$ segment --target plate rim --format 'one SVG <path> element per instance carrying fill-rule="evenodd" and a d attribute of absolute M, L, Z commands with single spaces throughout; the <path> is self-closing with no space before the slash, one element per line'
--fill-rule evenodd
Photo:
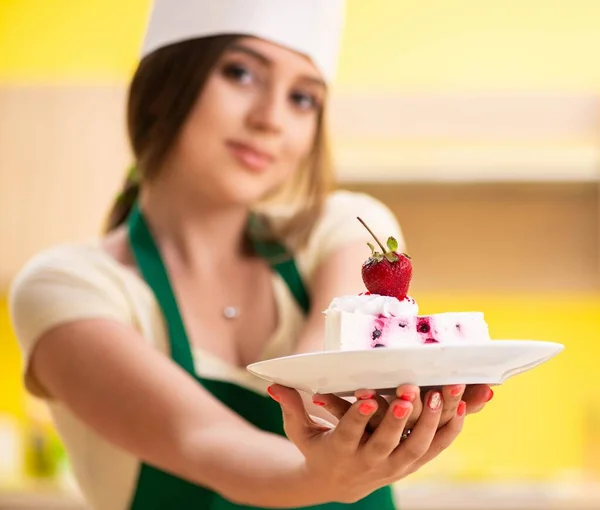
<path fill-rule="evenodd" d="M 519 347 L 538 348 L 543 348 L 546 352 L 536 360 L 524 365 L 515 366 L 507 371 L 495 373 L 491 372 L 487 375 L 474 373 L 466 374 L 458 378 L 454 375 L 450 377 L 451 382 L 438 382 L 435 377 L 431 378 L 434 382 L 422 386 L 453 384 L 485 384 L 496 385 L 503 384 L 510 378 L 533 369 L 547 362 L 558 355 L 565 349 L 565 345 L 558 342 L 543 340 L 522 340 L 512 339 L 504 340 L 498 339 L 491 342 L 483 342 L 475 344 L 457 343 L 446 344 L 408 345 L 394 348 L 327 351 L 320 351 L 289 355 L 260 361 L 250 364 L 246 368 L 248 373 L 264 381 L 290 386 L 290 384 L 282 381 L 282 376 L 268 375 L 272 370 L 268 365 L 291 361 L 316 357 L 321 358 L 325 357 L 356 356 L 379 357 L 392 350 L 396 353 L 409 352 L 422 354 L 425 350 L 434 350 L 439 354 L 445 351 L 484 351 L 490 349 L 512 349 Z M 310 391 L 305 388 L 313 384 L 291 384 L 291 386 L 303 391 Z M 346 390 L 333 388 L 328 392 L 342 395 Z M 310 390 L 311 392 L 322 391 L 315 387 Z M 530 364 L 532 368 L 525 368 Z M 280 371 L 281 367 L 275 371 Z"/>
<path fill-rule="evenodd" d="M 449 349 L 479 349 L 489 347 L 493 345 L 507 347 L 519 344 L 554 346 L 559 350 L 551 357 L 555 356 L 566 348 L 564 344 L 553 341 L 529 339 L 493 339 L 488 342 L 466 343 L 454 343 L 424 344 L 406 345 L 398 347 L 387 347 L 383 349 L 330 350 L 328 351 L 318 351 L 288 355 L 254 362 L 246 366 L 247 370 L 255 375 L 259 375 L 252 371 L 252 367 L 283 360 L 311 357 L 335 356 L 341 354 L 353 356 L 356 355 L 365 355 L 365 353 L 380 353 L 392 351 L 396 352 L 407 351 L 431 350 L 438 351 Z"/>

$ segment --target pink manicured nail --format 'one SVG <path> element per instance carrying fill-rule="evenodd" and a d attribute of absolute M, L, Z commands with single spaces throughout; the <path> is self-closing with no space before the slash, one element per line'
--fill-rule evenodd
<path fill-rule="evenodd" d="M 365 402 L 365 403 L 360 404 L 359 408 L 359 412 L 365 416 L 369 415 L 375 410 L 375 406 L 373 404 Z"/>
<path fill-rule="evenodd" d="M 464 385 L 457 385 L 459 386 L 455 386 L 450 390 L 450 394 L 452 397 L 456 397 L 458 396 L 464 391 L 465 387 Z"/>
<path fill-rule="evenodd" d="M 414 401 L 416 397 L 416 393 L 412 392 L 404 392 L 399 398 L 402 400 L 409 402 L 413 402 Z"/>
<path fill-rule="evenodd" d="M 393 410 L 393 414 L 396 418 L 401 419 L 406 417 L 409 412 L 409 408 L 403 406 L 397 405 L 396 405 Z"/>
<path fill-rule="evenodd" d="M 280 402 L 280 398 L 276 395 L 274 394 L 272 389 L 270 385 L 267 389 L 268 394 L 272 397 L 271 398 L 277 402 Z"/>
<path fill-rule="evenodd" d="M 372 392 L 366 391 L 364 393 L 359 395 L 358 398 L 358 400 L 368 400 L 374 397 L 376 393 Z"/>
<path fill-rule="evenodd" d="M 439 409 L 442 403 L 442 397 L 440 393 L 436 391 L 437 392 L 434 392 L 429 396 L 427 404 L 430 409 L 434 411 Z"/>
<path fill-rule="evenodd" d="M 460 417 L 464 416 L 466 411 L 466 402 L 462 401 L 461 401 L 458 406 L 457 411 L 457 415 Z"/>
<path fill-rule="evenodd" d="M 313 403 L 318 406 L 320 406 L 322 407 L 326 405 L 326 403 L 319 400 L 317 400 L 313 398 Z"/>
<path fill-rule="evenodd" d="M 493 398 L 494 394 L 493 390 L 489 389 L 488 390 L 488 395 L 485 401 L 486 402 L 488 402 Z"/>

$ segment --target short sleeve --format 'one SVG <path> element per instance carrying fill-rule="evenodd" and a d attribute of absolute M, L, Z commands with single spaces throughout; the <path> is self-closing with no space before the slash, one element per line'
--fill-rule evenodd
<path fill-rule="evenodd" d="M 400 250 L 405 251 L 406 247 L 404 237 L 398 221 L 390 209 L 380 201 L 367 194 L 347 191 L 338 191 L 331 194 L 326 203 L 322 214 L 309 238 L 305 251 L 302 255 L 302 262 L 307 274 L 311 274 L 318 265 L 334 251 L 345 244 L 363 240 L 365 243 L 371 240 L 371 236 L 356 218 L 361 218 L 382 242 L 392 235 L 398 242 Z"/>
<path fill-rule="evenodd" d="M 30 356 L 39 338 L 53 327 L 76 320 L 96 318 L 107 318 L 130 323 L 132 314 L 127 300 L 113 275 L 104 269 L 87 253 L 78 253 L 76 249 L 61 248 L 42 252 L 29 261 L 13 281 L 9 293 L 9 309 L 12 325 L 21 349 L 25 363 L 25 382 L 28 389 L 37 396 L 44 397 L 46 392 L 29 372 L 28 367 Z"/>

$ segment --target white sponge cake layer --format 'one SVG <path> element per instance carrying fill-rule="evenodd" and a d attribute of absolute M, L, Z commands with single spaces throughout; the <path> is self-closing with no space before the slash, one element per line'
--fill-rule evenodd
<path fill-rule="evenodd" d="M 326 314 L 326 327 L 325 350 L 360 350 L 384 347 L 399 347 L 408 345 L 483 342 L 490 340 L 488 327 L 481 312 L 452 312 L 422 316 L 412 315 L 395 316 L 369 315 L 358 312 L 328 310 Z"/>

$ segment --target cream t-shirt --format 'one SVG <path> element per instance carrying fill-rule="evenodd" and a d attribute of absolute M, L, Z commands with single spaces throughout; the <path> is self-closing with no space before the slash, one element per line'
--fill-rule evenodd
<path fill-rule="evenodd" d="M 25 360 L 25 384 L 31 393 L 42 398 L 46 396 L 42 387 L 27 371 L 28 359 L 37 341 L 44 332 L 61 323 L 88 318 L 111 318 L 133 326 L 139 330 L 145 340 L 155 348 L 168 355 L 169 343 L 160 309 L 151 290 L 143 280 L 110 257 L 97 242 L 61 245 L 44 251 L 31 259 L 15 278 L 10 291 L 9 304 L 12 322 Z M 126 510 L 133 496 L 141 463 L 137 458 L 109 443 L 80 421 L 60 402 L 47 399 L 47 404 L 57 430 L 67 450 L 75 477 L 85 498 L 94 510 Z M 331 194 L 305 248 L 296 254 L 295 261 L 309 289 L 312 277 L 320 262 L 345 243 L 363 239 L 369 241 L 368 234 L 356 219 L 359 215 L 374 231 L 384 236 L 395 235 L 401 248 L 405 244 L 397 220 L 385 205 L 368 195 L 339 190 Z M 261 358 L 268 359 L 291 354 L 304 321 L 303 314 L 281 277 L 274 273 L 272 279 L 278 310 L 279 323 Z M 194 352 L 197 373 L 203 377 L 231 382 L 265 395 L 268 383 L 254 376 L 242 368 L 232 366 L 197 348 Z"/>

